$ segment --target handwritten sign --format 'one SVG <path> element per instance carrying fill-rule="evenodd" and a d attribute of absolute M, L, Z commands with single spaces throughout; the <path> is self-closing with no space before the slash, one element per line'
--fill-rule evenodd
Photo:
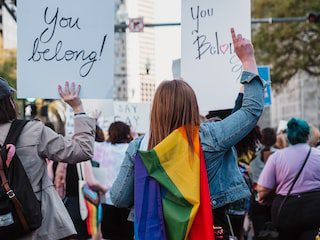
<path fill-rule="evenodd" d="M 109 125 L 113 122 L 116 121 L 122 121 L 131 126 L 132 130 L 136 132 L 137 133 L 146 133 L 148 130 L 150 126 L 149 127 L 150 117 L 150 104 L 144 103 L 135 103 L 123 102 L 115 101 L 114 104 L 114 116 L 108 118 L 104 120 L 104 124 Z"/>
<path fill-rule="evenodd" d="M 230 31 L 231 26 L 235 28 L 237 33 L 241 33 L 246 38 L 251 39 L 251 17 L 250 0 L 226 0 L 222 1 L 218 0 L 202 0 L 198 1 L 190 0 L 184 0 L 182 3 L 182 54 L 181 67 L 182 77 L 192 86 L 196 93 L 199 104 L 201 110 L 218 110 L 232 108 L 238 92 L 242 69 L 242 65 L 235 53 Z"/>
<path fill-rule="evenodd" d="M 92 116 L 92 112 L 96 111 L 101 112 L 101 116 L 98 120 L 98 124 L 103 130 L 107 131 L 111 123 L 116 121 L 120 121 L 124 122 L 131 127 L 134 132 L 139 133 L 144 133 L 148 132 L 150 119 L 150 104 L 144 103 L 135 103 L 116 101 L 113 102 L 108 100 L 84 100 L 83 103 L 85 110 L 89 116 Z M 72 109 L 69 107 L 67 107 L 66 112 L 66 118 L 65 131 L 67 136 L 72 136 L 74 131 L 74 115 Z"/>
<path fill-rule="evenodd" d="M 86 100 L 82 100 L 85 112 L 88 113 L 89 116 L 96 115 L 94 114 L 99 113 L 101 118 L 107 118 L 114 115 L 114 102 L 113 100 L 101 99 L 98 100 L 94 99 L 84 99 Z"/>
<path fill-rule="evenodd" d="M 89 5 L 86 0 L 70 0 L 66 1 L 54 0 L 18 0 L 18 11 L 18 98 L 25 98 L 29 97 L 54 98 L 58 98 L 57 85 L 63 83 L 67 80 L 76 82 L 82 85 L 81 97 L 99 99 L 112 98 L 113 86 L 114 22 L 114 0 L 105 1 L 95 0 L 91 0 Z"/>

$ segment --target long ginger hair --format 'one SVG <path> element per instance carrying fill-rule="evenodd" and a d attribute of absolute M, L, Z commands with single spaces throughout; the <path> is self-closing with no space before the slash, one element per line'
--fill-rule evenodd
<path fill-rule="evenodd" d="M 155 93 L 151 112 L 150 129 L 150 137 L 148 145 L 148 149 L 152 149 L 164 139 L 173 131 L 178 128 L 183 126 L 185 127 L 188 140 L 190 146 L 193 150 L 193 137 L 200 124 L 200 119 L 199 110 L 195 94 L 192 88 L 183 80 L 173 80 L 171 81 L 165 81 L 160 84 Z"/>

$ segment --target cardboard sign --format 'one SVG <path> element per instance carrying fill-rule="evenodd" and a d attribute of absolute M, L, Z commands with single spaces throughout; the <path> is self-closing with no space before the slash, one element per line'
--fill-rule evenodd
<path fill-rule="evenodd" d="M 259 76 L 265 81 L 270 83 L 269 84 L 264 90 L 264 105 L 267 106 L 271 106 L 272 104 L 272 91 L 271 84 L 270 71 L 270 67 L 268 66 L 259 66 L 258 69 Z"/>
<path fill-rule="evenodd" d="M 182 77 L 192 86 L 196 93 L 199 105 L 202 111 L 227 109 L 233 107 L 239 88 L 239 84 L 242 71 L 242 65 L 235 53 L 230 30 L 231 26 L 235 28 L 237 34 L 241 33 L 243 37 L 251 39 L 251 15 L 250 0 L 240 0 L 236 1 L 232 0 L 202 0 L 198 1 L 190 0 L 184 0 L 182 3 L 182 58 L 181 67 Z"/>
<path fill-rule="evenodd" d="M 25 98 L 32 97 L 58 99 L 57 84 L 64 84 L 65 80 L 72 81 L 82 85 L 81 97 L 85 98 L 104 99 L 108 98 L 112 99 L 113 87 L 113 77 L 114 37 L 114 0 L 103 1 L 97 0 L 88 1 L 82 0 L 70 0 L 66 1 L 56 0 L 18 0 L 18 13 L 17 17 L 18 23 L 18 87 L 18 98 Z"/>

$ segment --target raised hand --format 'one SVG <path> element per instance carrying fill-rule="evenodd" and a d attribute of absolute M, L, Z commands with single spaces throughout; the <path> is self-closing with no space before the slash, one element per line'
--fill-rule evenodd
<path fill-rule="evenodd" d="M 83 112 L 84 111 L 82 103 L 80 97 L 79 99 L 79 95 L 81 88 L 80 84 L 79 86 L 78 84 L 77 89 L 74 82 L 70 85 L 72 86 L 70 88 L 69 83 L 67 80 L 65 84 L 64 90 L 63 90 L 61 85 L 58 85 L 58 91 L 61 98 L 63 100 L 72 108 L 75 113 Z"/>
<path fill-rule="evenodd" d="M 255 58 L 254 53 L 254 49 L 252 43 L 247 39 L 243 38 L 241 34 L 236 35 L 235 31 L 232 27 L 231 29 L 231 33 L 234 46 L 235 50 L 236 53 L 243 65 L 243 67 L 245 71 L 249 71 L 254 73 L 258 73 L 257 71 L 257 67 Z"/>

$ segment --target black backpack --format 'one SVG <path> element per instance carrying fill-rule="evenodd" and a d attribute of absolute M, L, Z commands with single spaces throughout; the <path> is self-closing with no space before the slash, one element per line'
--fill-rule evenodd
<path fill-rule="evenodd" d="M 29 179 L 19 158 L 15 152 L 9 166 L 7 168 L 7 154 L 8 152 L 6 148 L 11 145 L 15 146 L 20 135 L 24 127 L 28 121 L 22 120 L 15 120 L 12 124 L 7 137 L 1 149 L 0 162 L 0 175 L 1 179 L 0 194 L 0 239 L 14 239 L 22 236 L 40 227 L 42 221 L 41 206 L 41 202 L 37 199 L 32 187 Z"/>

